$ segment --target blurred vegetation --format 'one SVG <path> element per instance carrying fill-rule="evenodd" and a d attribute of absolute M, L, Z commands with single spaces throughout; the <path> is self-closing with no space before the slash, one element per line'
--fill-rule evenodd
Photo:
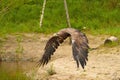
<path fill-rule="evenodd" d="M 3 66 L 0 66 L 0 80 L 34 80 L 28 77 L 24 74 L 23 75 L 23 71 L 22 71 L 18 69 L 17 69 L 14 71 L 13 71 L 9 69 L 6 70 Z"/>
<path fill-rule="evenodd" d="M 54 68 L 53 63 L 47 70 L 47 72 L 48 76 L 56 74 L 56 72 Z"/>
<path fill-rule="evenodd" d="M 7 34 L 18 33 L 34 33 L 32 32 L 41 33 L 52 33 L 58 31 L 59 29 L 67 27 L 66 22 L 66 16 L 64 6 L 64 1 L 62 0 L 47 0 L 45 11 L 42 28 L 39 27 L 39 22 L 42 8 L 43 2 L 43 0 L 0 0 L 0 36 Z M 120 0 L 67 0 L 68 7 L 69 11 L 70 19 L 72 27 L 82 30 L 84 27 L 86 32 L 94 34 L 105 34 L 116 35 L 120 34 Z"/>

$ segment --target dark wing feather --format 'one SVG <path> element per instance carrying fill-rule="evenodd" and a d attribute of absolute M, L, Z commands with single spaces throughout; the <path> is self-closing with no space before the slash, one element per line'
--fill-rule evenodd
<path fill-rule="evenodd" d="M 79 67 L 80 63 L 83 69 L 86 64 L 87 59 L 88 60 L 87 56 L 88 58 L 88 51 L 89 47 L 88 44 L 88 40 L 85 34 L 84 34 L 77 30 L 70 28 L 66 28 L 68 29 L 64 29 L 60 31 L 59 31 L 57 36 L 54 36 L 49 39 L 45 47 L 45 49 L 44 53 L 42 57 L 39 61 L 39 65 L 42 65 L 43 66 L 48 63 L 48 62 L 51 58 L 51 54 L 52 56 L 53 54 L 61 43 L 68 37 L 71 36 L 72 40 L 72 44 L 73 56 L 77 64 L 77 67 Z"/>
<path fill-rule="evenodd" d="M 80 63 L 82 67 L 84 69 L 85 64 L 86 66 L 86 61 L 88 60 L 87 56 L 88 58 L 88 49 L 89 49 L 87 37 L 81 33 L 79 31 L 79 35 L 74 36 L 72 39 L 73 40 L 72 43 L 73 56 L 77 64 L 77 66 L 78 68 Z"/>
<path fill-rule="evenodd" d="M 42 57 L 39 61 L 39 65 L 41 66 L 42 65 L 43 66 L 48 63 L 48 62 L 51 58 L 51 54 L 52 56 L 53 54 L 56 50 L 60 44 L 61 43 L 70 35 L 67 33 L 63 33 L 63 34 L 51 37 L 48 41 L 45 47 L 45 49 L 44 53 Z"/>

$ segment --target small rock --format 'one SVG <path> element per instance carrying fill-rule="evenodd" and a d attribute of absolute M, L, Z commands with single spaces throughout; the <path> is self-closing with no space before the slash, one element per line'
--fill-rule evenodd
<path fill-rule="evenodd" d="M 114 36 L 112 36 L 108 38 L 104 41 L 104 45 L 114 42 L 118 42 L 118 38 Z"/>

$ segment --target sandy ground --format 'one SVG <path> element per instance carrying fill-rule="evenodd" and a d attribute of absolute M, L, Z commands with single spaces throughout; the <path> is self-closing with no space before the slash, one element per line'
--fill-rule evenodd
<path fill-rule="evenodd" d="M 120 46 L 112 47 L 113 48 L 105 47 L 101 47 L 95 50 L 90 51 L 89 54 L 88 58 L 89 60 L 84 70 L 80 67 L 78 70 L 76 67 L 76 63 L 73 59 L 72 54 L 71 45 L 68 44 L 67 41 L 59 47 L 55 53 L 55 54 L 52 58 L 52 59 L 48 65 L 47 65 L 43 68 L 39 68 L 38 72 L 37 73 L 36 78 L 39 80 L 120 80 Z M 104 41 L 109 36 L 103 35 L 105 36 L 95 36 L 87 35 L 89 40 L 89 46 L 93 48 L 95 48 L 101 45 L 103 45 Z M 53 67 L 53 68 L 56 73 L 56 74 L 50 76 L 46 75 L 48 74 L 47 70 L 49 70 L 52 65 Z"/>
<path fill-rule="evenodd" d="M 68 44 L 68 40 L 67 40 L 59 47 L 52 57 L 51 61 L 45 67 L 41 67 L 36 70 L 36 72 L 34 72 L 34 79 L 37 80 L 120 80 L 120 46 L 112 47 L 113 48 L 107 47 L 101 47 L 95 50 L 90 51 L 89 53 L 87 65 L 86 64 L 84 71 L 81 67 L 78 69 L 77 70 L 76 63 L 73 59 L 72 54 L 71 45 Z M 44 49 L 46 42 L 50 37 L 51 35 L 48 36 L 39 34 L 24 34 L 24 37 L 22 37 L 22 41 L 20 43 L 24 50 L 22 54 L 23 55 L 22 58 L 25 59 L 31 59 L 34 61 L 38 61 L 39 59 L 42 55 L 44 51 L 43 49 Z M 87 35 L 89 40 L 89 45 L 91 48 L 95 48 L 101 45 L 103 45 L 105 39 L 109 37 L 108 35 L 92 36 L 94 35 Z M 15 53 L 17 44 L 16 37 L 11 36 L 7 36 L 9 37 L 8 43 L 10 44 L 5 44 L 2 50 L 6 50 L 4 51 L 10 54 Z M 52 67 L 56 73 L 57 74 L 51 75 L 49 75 L 48 72 L 51 66 L 53 66 Z"/>

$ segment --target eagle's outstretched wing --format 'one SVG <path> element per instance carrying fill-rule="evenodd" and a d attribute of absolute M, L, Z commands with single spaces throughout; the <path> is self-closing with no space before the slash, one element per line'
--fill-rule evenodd
<path fill-rule="evenodd" d="M 77 64 L 77 66 L 78 68 L 80 63 L 83 69 L 84 69 L 85 64 L 86 66 L 86 61 L 88 60 L 87 56 L 88 58 L 88 49 L 89 49 L 87 37 L 84 35 L 86 34 L 80 33 L 79 34 L 74 36 L 72 39 L 72 46 L 73 56 Z"/>
<path fill-rule="evenodd" d="M 48 63 L 48 62 L 51 58 L 51 54 L 52 56 L 53 54 L 61 43 L 70 35 L 67 33 L 62 33 L 61 35 L 57 35 L 50 38 L 47 43 L 44 50 L 45 50 L 43 55 L 41 59 L 39 60 L 39 64 L 44 66 L 44 65 Z"/>
<path fill-rule="evenodd" d="M 86 64 L 86 60 L 88 60 L 88 51 L 89 47 L 88 44 L 88 40 L 86 36 L 84 36 L 86 35 L 77 30 L 72 28 L 65 28 L 67 29 L 63 29 L 59 31 L 57 35 L 50 38 L 47 43 L 45 47 L 45 49 L 44 53 L 42 57 L 39 61 L 39 65 L 42 65 L 43 66 L 48 63 L 48 62 L 51 58 L 51 54 L 52 56 L 53 54 L 58 47 L 67 37 L 71 37 L 72 41 L 72 46 L 73 56 L 77 64 L 77 66 L 78 68 L 80 63 L 83 69 Z"/>

